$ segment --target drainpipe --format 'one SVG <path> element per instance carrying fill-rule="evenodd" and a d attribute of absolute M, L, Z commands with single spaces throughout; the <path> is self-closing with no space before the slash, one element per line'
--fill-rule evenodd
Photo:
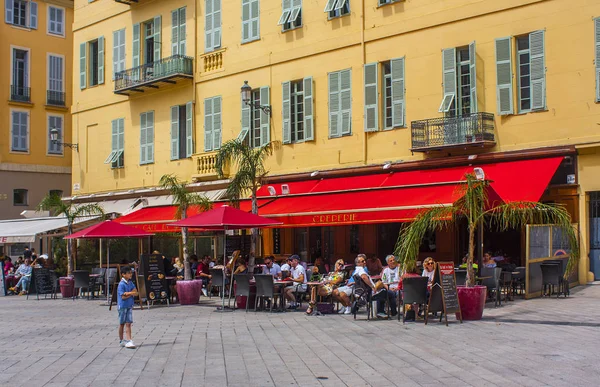
<path fill-rule="evenodd" d="M 193 14 L 194 20 L 194 50 L 193 54 L 195 67 L 194 68 L 193 82 L 192 99 L 193 114 L 195 117 L 196 97 L 196 76 L 199 67 L 198 62 L 197 54 L 198 50 L 198 35 L 197 26 L 198 14 L 197 16 L 198 11 L 197 2 L 193 2 L 194 6 L 194 10 Z"/>
<path fill-rule="evenodd" d="M 366 58 L 365 35 L 365 0 L 361 0 L 361 61 L 362 63 L 361 70 L 363 70 L 366 63 Z M 367 166 L 367 147 L 368 133 L 363 129 L 363 164 Z M 363 118 L 363 126 L 364 124 L 364 116 Z M 363 115 L 364 113 L 364 106 L 363 107 Z M 364 104 L 364 99 L 362 103 Z"/>

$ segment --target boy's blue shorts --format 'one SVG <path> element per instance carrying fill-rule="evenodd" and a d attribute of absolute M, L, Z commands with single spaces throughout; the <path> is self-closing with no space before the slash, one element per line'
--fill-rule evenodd
<path fill-rule="evenodd" d="M 133 308 L 120 308 L 118 311 L 119 321 L 120 325 L 122 325 L 128 323 L 133 323 L 133 321 L 132 312 Z"/>

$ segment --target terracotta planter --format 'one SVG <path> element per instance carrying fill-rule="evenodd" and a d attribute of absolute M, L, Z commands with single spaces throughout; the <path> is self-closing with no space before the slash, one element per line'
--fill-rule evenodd
<path fill-rule="evenodd" d="M 487 287 L 478 285 L 473 287 L 457 286 L 457 292 L 463 320 L 479 320 L 482 318 L 487 294 Z"/>
<path fill-rule="evenodd" d="M 190 305 L 197 304 L 199 300 L 201 292 L 202 284 L 202 279 L 192 280 L 188 281 L 180 280 L 176 282 L 176 288 L 180 304 L 183 305 Z"/>

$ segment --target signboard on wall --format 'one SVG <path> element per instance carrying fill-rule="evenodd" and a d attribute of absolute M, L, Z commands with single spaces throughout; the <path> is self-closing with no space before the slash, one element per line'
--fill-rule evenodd
<path fill-rule="evenodd" d="M 273 254 L 277 255 L 281 254 L 281 229 L 277 228 L 272 229 L 273 241 Z"/>

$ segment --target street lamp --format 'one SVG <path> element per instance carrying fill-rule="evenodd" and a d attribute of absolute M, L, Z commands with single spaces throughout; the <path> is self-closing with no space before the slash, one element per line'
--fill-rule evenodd
<path fill-rule="evenodd" d="M 58 138 L 59 136 L 59 130 L 53 127 L 50 131 L 50 138 L 53 144 L 65 146 L 69 147 L 75 150 L 76 151 L 78 151 L 78 144 L 76 143 L 65 143 L 59 142 Z"/>
<path fill-rule="evenodd" d="M 248 106 L 257 108 L 261 109 L 264 113 L 270 116 L 271 116 L 271 106 L 269 105 L 262 105 L 253 103 L 251 100 L 252 86 L 248 85 L 248 81 L 244 81 L 244 85 L 241 88 L 241 95 L 243 103 L 244 103 Z"/>

